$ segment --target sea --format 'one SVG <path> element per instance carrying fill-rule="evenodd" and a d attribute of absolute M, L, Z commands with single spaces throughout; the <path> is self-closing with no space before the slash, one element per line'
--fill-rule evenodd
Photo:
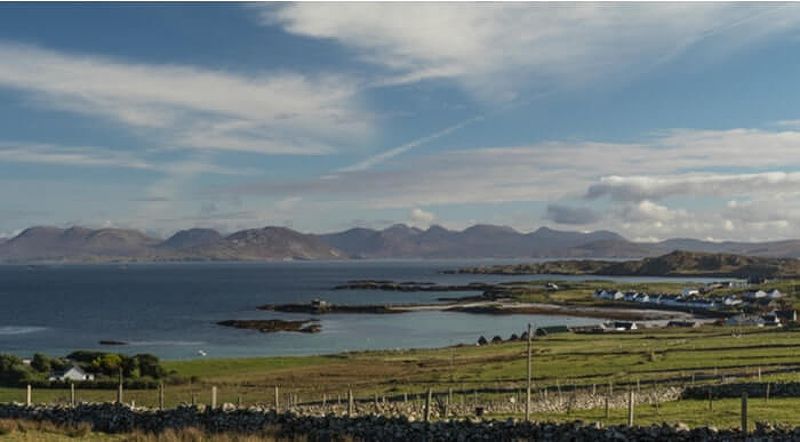
<path fill-rule="evenodd" d="M 476 343 L 479 337 L 507 336 L 524 331 L 528 322 L 538 326 L 595 324 L 602 319 L 541 315 L 517 315 L 499 316 L 452 312 L 419 312 L 387 315 L 373 314 L 335 314 L 320 316 L 321 334 L 306 334 L 286 332 L 266 333 L 218 326 L 216 322 L 229 319 L 310 319 L 315 315 L 260 311 L 255 307 L 265 304 L 305 303 L 317 298 L 336 304 L 400 304 L 420 302 L 436 302 L 437 298 L 476 294 L 468 292 L 402 292 L 333 290 L 334 286 L 351 280 L 370 279 L 456 284 L 521 280 L 587 279 L 575 276 L 441 274 L 443 270 L 479 265 L 518 262 L 498 260 L 361 260 L 332 262 L 306 261 L 257 263 L 185 263 L 74 265 L 0 265 L 0 353 L 12 353 L 25 357 L 37 352 L 61 356 L 76 350 L 99 350 L 126 353 L 151 353 L 165 359 L 176 359 L 326 354 L 376 349 L 427 348 Z M 615 281 L 638 281 L 681 280 L 676 278 L 619 277 Z M 101 339 L 125 342 L 123 346 L 100 346 Z M 697 282 L 710 281 L 702 278 L 692 278 Z"/>

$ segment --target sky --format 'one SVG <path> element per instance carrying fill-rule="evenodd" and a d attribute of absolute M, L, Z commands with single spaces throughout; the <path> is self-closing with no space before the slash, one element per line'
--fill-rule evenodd
<path fill-rule="evenodd" d="M 137 228 L 159 237 L 189 227 L 211 227 L 227 232 L 273 224 L 308 232 L 332 232 L 356 226 L 382 228 L 395 223 L 461 229 L 476 223 L 507 225 L 525 232 L 544 226 L 565 230 L 613 230 L 633 240 L 652 241 L 674 237 L 752 241 L 800 238 L 800 4 L 690 3 L 535 3 L 114 3 L 1 3 L 0 8 L 0 238 L 34 225 Z"/>

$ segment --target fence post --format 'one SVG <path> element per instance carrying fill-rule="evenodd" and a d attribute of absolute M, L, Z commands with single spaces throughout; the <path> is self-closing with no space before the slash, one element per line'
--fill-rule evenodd
<path fill-rule="evenodd" d="M 322 407 L 325 408 L 327 404 L 327 397 L 326 393 L 323 393 L 322 400 Z"/>
<path fill-rule="evenodd" d="M 217 406 L 217 388 L 216 386 L 212 386 L 211 395 L 211 408 L 216 410 Z"/>
<path fill-rule="evenodd" d="M 628 427 L 632 427 L 634 423 L 634 392 L 631 388 L 628 395 L 629 396 L 628 401 Z"/>
<path fill-rule="evenodd" d="M 76 405 L 75 387 L 74 383 L 70 383 L 70 402 L 73 407 Z"/>
<path fill-rule="evenodd" d="M 354 412 L 354 400 L 353 396 L 352 389 L 348 389 L 348 416 L 353 416 Z"/>
<path fill-rule="evenodd" d="M 743 435 L 743 439 L 746 439 L 748 432 L 747 408 L 747 403 L 748 397 L 747 392 L 743 392 L 741 398 L 741 430 Z"/>
<path fill-rule="evenodd" d="M 766 385 L 766 389 L 765 400 L 766 403 L 769 403 L 770 393 L 770 385 L 769 381 Z"/>
<path fill-rule="evenodd" d="M 713 411 L 713 398 L 711 390 L 711 388 L 710 387 L 707 391 L 708 407 L 709 411 Z"/>
<path fill-rule="evenodd" d="M 276 386 L 274 386 L 274 406 L 276 413 L 279 412 L 280 405 L 279 402 L 279 388 L 276 384 Z"/>
<path fill-rule="evenodd" d="M 27 384 L 26 395 L 26 404 L 27 406 L 31 406 L 32 404 L 32 388 L 31 384 Z"/>
<path fill-rule="evenodd" d="M 123 379 L 122 368 L 120 368 L 119 371 L 119 381 L 117 395 L 117 403 L 122 404 L 123 402 Z"/>
<path fill-rule="evenodd" d="M 610 418 L 609 398 L 609 397 L 607 394 L 605 397 L 605 418 L 608 419 Z"/>
<path fill-rule="evenodd" d="M 430 408 L 432 397 L 432 391 L 429 387 L 425 401 L 424 416 L 425 423 L 430 422 L 430 414 L 431 408 Z"/>
<path fill-rule="evenodd" d="M 556 384 L 558 397 L 559 407 L 563 404 L 563 400 L 561 388 L 560 383 L 558 379 L 556 379 Z"/>
<path fill-rule="evenodd" d="M 532 346 L 531 325 L 532 324 L 528 323 L 527 328 L 527 383 L 526 394 L 525 413 L 525 417 L 526 423 L 530 421 L 531 392 L 532 372 Z"/>
<path fill-rule="evenodd" d="M 165 407 L 165 388 L 163 382 L 159 382 L 159 409 L 163 410 Z"/>

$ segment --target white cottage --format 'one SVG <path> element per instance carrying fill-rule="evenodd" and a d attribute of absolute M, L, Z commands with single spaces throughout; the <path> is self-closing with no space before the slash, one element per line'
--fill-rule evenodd
<path fill-rule="evenodd" d="M 94 375 L 90 373 L 86 373 L 84 370 L 77 366 L 73 366 L 68 369 L 63 371 L 58 372 L 54 372 L 49 378 L 50 381 L 79 381 L 77 382 L 86 381 L 94 381 Z"/>

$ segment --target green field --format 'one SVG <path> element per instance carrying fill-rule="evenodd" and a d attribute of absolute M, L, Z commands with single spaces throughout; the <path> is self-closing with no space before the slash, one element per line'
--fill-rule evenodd
<path fill-rule="evenodd" d="M 420 393 L 430 388 L 442 392 L 452 388 L 459 394 L 486 388 L 506 388 L 510 391 L 524 388 L 526 375 L 525 343 L 515 342 L 480 347 L 467 346 L 428 350 L 380 351 L 341 354 L 332 356 L 192 360 L 165 362 L 166 368 L 196 379 L 192 384 L 167 385 L 166 401 L 168 406 L 191 402 L 193 394 L 197 403 L 210 403 L 211 386 L 217 386 L 220 402 L 273 404 L 274 385 L 280 386 L 281 394 L 296 394 L 301 402 L 321 400 L 323 393 L 332 401 L 338 395 L 343 398 L 349 389 L 365 400 L 373 397 Z M 736 330 L 730 328 L 710 326 L 692 330 L 665 329 L 615 334 L 557 334 L 534 340 L 533 367 L 535 388 L 576 385 L 606 389 L 610 381 L 618 389 L 638 382 L 648 387 L 648 382 L 684 384 L 694 375 L 697 382 L 715 382 L 720 376 L 727 375 L 742 380 L 755 378 L 760 368 L 764 380 L 800 380 L 800 351 L 800 330 L 760 329 Z M 691 400 L 663 406 L 661 413 L 691 423 L 693 416 Z M 66 402 L 70 394 L 67 389 L 34 389 L 33 402 Z M 132 400 L 141 405 L 157 405 L 157 390 L 132 390 L 125 392 L 125 402 Z M 105 401 L 114 400 L 116 392 L 111 390 L 88 390 L 78 387 L 78 400 Z M 0 390 L 0 401 L 24 401 L 24 389 L 4 388 Z M 546 418 L 592 418 L 592 412 L 584 411 L 585 415 L 550 416 Z M 681 409 L 686 409 L 686 418 L 681 418 Z"/>

